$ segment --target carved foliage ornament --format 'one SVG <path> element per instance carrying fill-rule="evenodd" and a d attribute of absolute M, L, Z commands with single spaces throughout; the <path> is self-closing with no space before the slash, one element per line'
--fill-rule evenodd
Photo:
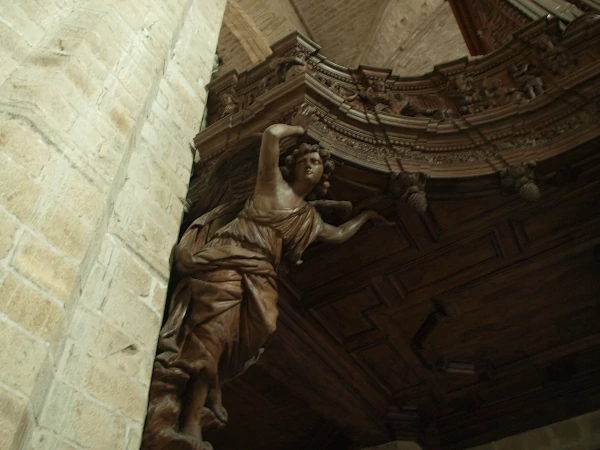
<path fill-rule="evenodd" d="M 423 215 L 427 210 L 428 206 L 427 198 L 425 190 L 426 182 L 429 177 L 427 174 L 420 172 L 416 173 L 404 172 L 393 172 L 390 177 L 390 181 L 388 189 L 389 195 L 393 198 L 407 202 L 410 207 L 416 212 Z"/>
<path fill-rule="evenodd" d="M 531 202 L 539 200 L 540 196 L 540 191 L 534 180 L 534 168 L 537 164 L 534 162 L 527 162 L 517 165 L 508 167 L 500 171 L 501 185 L 507 189 L 512 191 L 518 193 L 520 197 L 527 201 Z"/>

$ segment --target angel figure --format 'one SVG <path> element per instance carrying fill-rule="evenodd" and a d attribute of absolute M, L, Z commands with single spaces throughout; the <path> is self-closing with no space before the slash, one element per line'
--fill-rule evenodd
<path fill-rule="evenodd" d="M 292 125 L 274 124 L 263 132 L 258 159 L 258 171 L 253 192 L 240 211 L 233 203 L 220 205 L 197 219 L 188 228 L 176 248 L 175 265 L 182 278 L 173 293 L 167 320 L 160 332 L 157 355 L 154 365 L 148 413 L 142 446 L 143 450 L 206 450 L 212 447 L 202 439 L 202 429 L 224 426 L 227 421 L 227 413 L 221 402 L 221 387 L 223 383 L 241 374 L 257 359 L 263 345 L 276 328 L 278 294 L 276 280 L 277 269 L 284 259 L 290 264 L 299 264 L 304 250 L 316 240 L 338 244 L 345 242 L 368 220 L 394 225 L 374 211 L 366 211 L 337 227 L 324 223 L 314 206 L 304 200 L 312 195 L 323 195 L 329 187 L 328 179 L 335 166 L 327 151 L 317 145 L 303 144 L 287 157 L 284 171 L 279 168 L 280 140 L 287 137 L 300 136 L 306 132 L 312 111 L 304 106 L 292 121 Z"/>

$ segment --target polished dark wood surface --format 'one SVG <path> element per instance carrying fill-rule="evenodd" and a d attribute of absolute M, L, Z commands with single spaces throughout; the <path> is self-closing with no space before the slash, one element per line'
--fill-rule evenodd
<path fill-rule="evenodd" d="M 340 248 L 319 244 L 306 251 L 303 265 L 293 270 L 282 282 L 279 325 L 255 371 L 230 384 L 224 395 L 233 417 L 227 430 L 210 438 L 217 449 L 237 449 L 243 438 L 244 448 L 352 448 L 345 440 L 361 446 L 394 439 L 417 439 L 427 449 L 465 448 L 600 408 L 600 232 L 600 168 L 596 141 L 537 167 L 543 198 L 533 204 L 501 191 L 489 176 L 467 181 L 445 180 L 428 184 L 429 210 L 422 218 L 403 204 L 379 196 L 376 177 L 356 170 L 339 172 L 331 190 L 334 196 L 368 204 L 398 221 L 395 228 L 371 226 Z"/>
<path fill-rule="evenodd" d="M 253 175 L 254 136 L 276 120 L 285 123 L 304 102 L 316 109 L 305 140 L 327 146 L 336 162 L 329 195 L 332 200 L 352 201 L 355 215 L 372 208 L 396 222 L 396 227 L 367 226 L 341 248 L 320 244 L 307 248 L 302 265 L 281 276 L 278 325 L 254 371 L 224 387 L 224 402 L 232 417 L 226 429 L 209 437 L 217 450 L 248 448 L 358 449 L 396 439 L 416 440 L 426 449 L 464 449 L 600 408 L 600 232 L 600 104 L 599 21 L 589 16 L 576 20 L 563 31 L 556 19 L 544 19 L 522 28 L 506 46 L 482 58 L 450 62 L 421 77 L 403 78 L 384 69 L 340 67 L 319 54 L 318 45 L 297 34 L 276 43 L 268 60 L 240 74 L 231 72 L 210 83 L 209 127 L 196 136 L 197 169 L 188 198 L 193 205 L 188 221 L 223 202 L 236 200 Z M 227 92 L 235 92 L 239 100 L 237 109 L 225 111 Z M 291 141 L 282 146 L 284 153 L 297 145 Z"/>

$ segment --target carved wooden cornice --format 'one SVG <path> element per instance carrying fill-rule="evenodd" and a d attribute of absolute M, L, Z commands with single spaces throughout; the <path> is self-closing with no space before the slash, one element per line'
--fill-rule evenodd
<path fill-rule="evenodd" d="M 196 201 L 202 189 L 198 188 L 225 150 L 231 155 L 247 147 L 256 136 L 272 123 L 288 121 L 302 103 L 314 104 L 316 110 L 307 137 L 325 145 L 337 160 L 345 164 L 390 177 L 403 172 L 428 174 L 431 180 L 495 175 L 522 164 L 551 158 L 566 152 L 600 135 L 600 23 L 598 16 L 587 15 L 575 21 L 563 31 L 555 18 L 540 20 L 520 30 L 512 41 L 500 50 L 480 59 L 469 61 L 465 58 L 438 66 L 430 73 L 417 77 L 400 77 L 387 70 L 362 66 L 354 70 L 339 66 L 320 55 L 320 47 L 299 33 L 292 34 L 272 46 L 273 54 L 262 63 L 241 73 L 231 71 L 209 84 L 209 126 L 195 137 L 194 143 L 200 155 L 196 181 L 192 180 L 191 200 Z"/>
<path fill-rule="evenodd" d="M 533 21 L 550 16 L 555 17 L 560 21 L 563 28 L 586 13 L 600 13 L 600 3 L 596 0 L 455 0 L 449 0 L 452 9 L 470 52 L 474 55 L 483 55 L 499 49 L 511 41 L 515 32 Z"/>

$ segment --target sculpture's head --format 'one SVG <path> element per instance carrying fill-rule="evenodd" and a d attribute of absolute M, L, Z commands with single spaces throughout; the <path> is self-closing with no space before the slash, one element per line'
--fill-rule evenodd
<path fill-rule="evenodd" d="M 281 168 L 283 175 L 287 182 L 291 185 L 299 184 L 311 188 L 308 196 L 309 200 L 320 198 L 325 196 L 330 186 L 329 179 L 335 167 L 334 161 L 330 159 L 330 153 L 318 145 L 305 144 L 300 144 L 300 147 L 294 150 L 292 154 L 286 157 L 285 162 L 285 166 Z"/>

